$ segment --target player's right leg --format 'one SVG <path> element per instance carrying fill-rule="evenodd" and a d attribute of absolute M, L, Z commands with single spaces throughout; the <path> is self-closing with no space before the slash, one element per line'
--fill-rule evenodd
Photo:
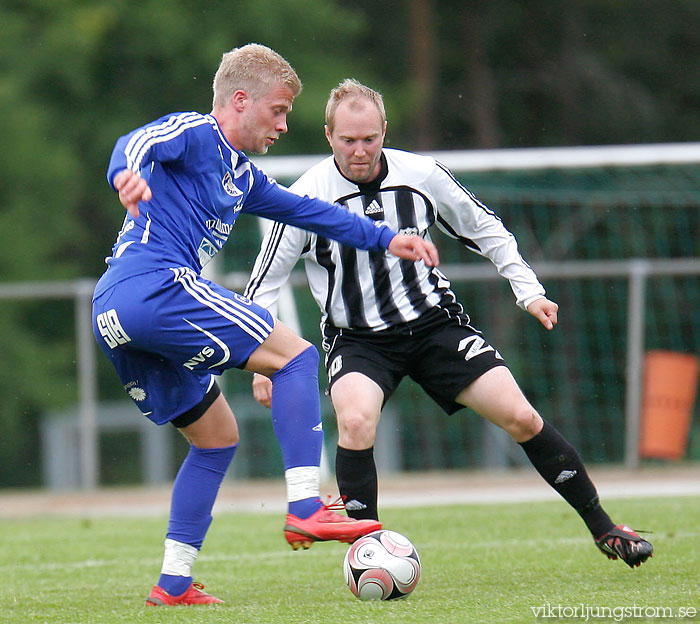
<path fill-rule="evenodd" d="M 202 586 L 193 582 L 192 570 L 212 519 L 211 513 L 220 485 L 236 451 L 238 434 L 235 418 L 210 374 L 197 374 L 165 357 L 142 349 L 147 346 L 141 335 L 148 332 L 132 320 L 136 315 L 126 292 L 96 302 L 96 334 L 103 349 L 114 365 L 128 393 L 145 416 L 158 424 L 172 423 L 189 433 L 190 449 L 180 468 L 173 487 L 171 507 L 160 578 L 145 601 L 149 606 L 201 604 L 213 604 L 223 602 L 203 592 Z M 109 318 L 109 341 L 103 339 L 107 331 L 99 332 L 101 320 Z M 178 334 L 177 338 L 185 345 L 188 339 Z M 152 319 L 151 314 L 143 313 L 144 319 Z M 117 334 L 124 340 L 114 340 Z"/>
<path fill-rule="evenodd" d="M 201 403 L 171 421 L 190 442 L 190 449 L 179 471 L 173 488 L 170 517 L 165 545 L 164 559 L 159 582 L 153 588 L 146 601 L 147 606 L 169 606 L 199 604 L 214 604 L 224 602 L 202 591 L 204 586 L 193 582 L 191 571 L 212 520 L 211 512 L 221 483 L 232 460 L 238 443 L 238 430 L 235 417 L 223 396 L 214 385 Z"/>
<path fill-rule="evenodd" d="M 346 505 L 347 514 L 358 519 L 378 519 L 378 479 L 374 453 L 374 441 L 383 406 L 405 375 L 410 357 L 410 341 L 407 336 L 391 332 L 387 334 L 348 330 L 340 330 L 326 325 L 323 329 L 324 338 L 323 343 L 329 382 L 328 391 L 337 417 L 338 441 L 336 452 L 335 471 L 339 492 Z"/>
<path fill-rule="evenodd" d="M 360 372 L 350 372 L 334 381 L 330 389 L 330 396 L 337 419 L 338 433 L 338 443 L 336 451 L 335 472 L 340 495 L 345 503 L 348 514 L 357 519 L 378 519 L 378 483 L 376 466 L 374 458 L 374 441 L 384 399 L 384 393 L 377 383 Z"/>

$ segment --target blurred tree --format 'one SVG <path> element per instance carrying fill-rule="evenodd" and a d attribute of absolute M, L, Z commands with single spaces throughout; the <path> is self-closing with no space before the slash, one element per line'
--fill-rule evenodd
<path fill-rule="evenodd" d="M 435 3 L 431 0 L 411 0 L 411 39 L 413 43 L 411 54 L 412 60 L 413 98 L 413 113 L 411 121 L 415 128 L 415 149 L 429 150 L 436 144 L 435 128 L 436 124 L 434 105 L 438 82 L 435 28 Z"/>
<path fill-rule="evenodd" d="M 391 123 L 389 134 L 392 144 L 409 149 L 424 149 L 421 129 L 427 120 L 415 118 L 416 109 L 434 117 L 434 142 L 429 149 L 607 144 L 698 140 L 700 136 L 700 56 L 700 3 L 695 0 L 646 0 L 632 3 L 615 0 L 500 0 L 441 0 L 438 4 L 423 0 L 386 0 L 380 4 L 369 0 L 348 0 L 343 6 L 360 8 L 368 18 L 368 26 L 353 46 L 358 61 L 373 65 L 382 80 L 376 87 L 384 90 Z M 426 85 L 425 67 L 433 67 L 435 85 L 416 93 L 412 85 Z M 434 50 L 426 49 L 428 39 L 434 40 Z M 415 17 L 420 13 L 423 24 L 416 27 Z"/>

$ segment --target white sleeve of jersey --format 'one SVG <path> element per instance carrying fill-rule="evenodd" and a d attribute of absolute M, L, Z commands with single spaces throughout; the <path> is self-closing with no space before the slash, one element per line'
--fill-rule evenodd
<path fill-rule="evenodd" d="M 312 234 L 298 228 L 273 221 L 269 221 L 262 241 L 260 251 L 255 261 L 254 266 L 245 291 L 245 295 L 263 307 L 267 308 L 274 317 L 278 317 L 278 303 L 281 288 L 287 281 L 291 272 L 303 253 L 306 243 Z"/>
<path fill-rule="evenodd" d="M 453 176 L 451 172 L 438 163 L 430 177 L 429 184 L 437 203 L 436 225 L 447 235 L 458 240 L 471 250 L 489 259 L 495 266 L 499 274 L 508 280 L 515 296 L 517 305 L 524 309 L 534 301 L 545 296 L 545 290 L 533 270 L 520 255 L 515 237 L 503 224 L 500 218 L 483 204 Z"/>

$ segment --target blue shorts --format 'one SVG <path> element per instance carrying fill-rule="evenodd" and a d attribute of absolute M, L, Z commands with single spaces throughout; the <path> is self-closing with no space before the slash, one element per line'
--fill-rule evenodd
<path fill-rule="evenodd" d="M 227 369 L 244 367 L 249 357 L 272 332 L 274 320 L 268 311 L 246 298 L 203 278 L 188 268 L 158 270 L 133 277 L 117 283 L 93 300 L 93 330 L 101 348 L 113 364 L 128 394 L 144 415 L 157 424 L 164 424 L 199 404 L 214 382 L 213 375 L 218 375 Z"/>

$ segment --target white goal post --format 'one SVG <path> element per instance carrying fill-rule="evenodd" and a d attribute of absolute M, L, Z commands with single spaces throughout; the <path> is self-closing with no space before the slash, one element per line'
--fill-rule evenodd
<path fill-rule="evenodd" d="M 431 156 L 456 173 L 470 171 L 493 171 L 559 168 L 645 166 L 700 163 L 700 142 L 684 143 L 533 148 L 516 148 L 477 150 L 458 150 L 423 152 Z M 275 178 L 294 180 L 308 169 L 329 155 L 325 154 L 298 156 L 262 156 L 253 158 L 253 162 L 269 175 Z"/>

